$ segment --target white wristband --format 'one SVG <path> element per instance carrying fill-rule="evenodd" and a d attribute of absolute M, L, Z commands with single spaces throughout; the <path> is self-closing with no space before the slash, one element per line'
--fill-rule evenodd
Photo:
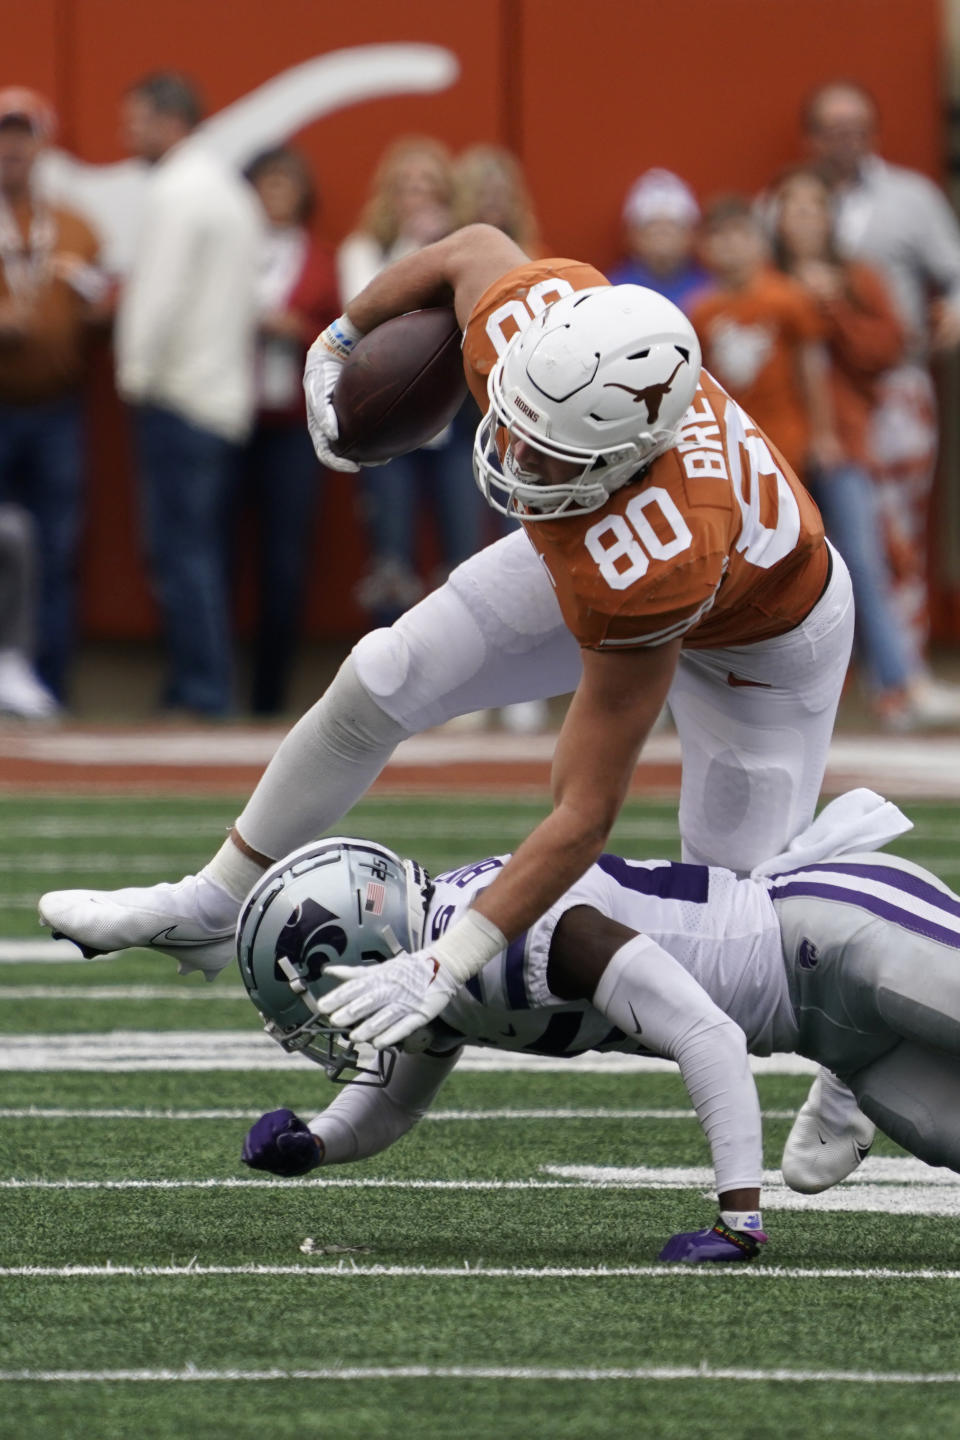
<path fill-rule="evenodd" d="M 736 1212 L 721 1210 L 720 1218 L 728 1228 L 736 1231 L 749 1233 L 763 1230 L 762 1215 L 760 1211 L 744 1212 Z"/>
<path fill-rule="evenodd" d="M 461 985 L 481 971 L 485 965 L 506 947 L 507 939 L 498 927 L 474 909 L 470 909 L 449 931 L 425 948 L 455 979 Z"/>
<path fill-rule="evenodd" d="M 323 333 L 323 339 L 328 349 L 341 358 L 346 360 L 362 334 L 345 313 L 331 323 Z"/>

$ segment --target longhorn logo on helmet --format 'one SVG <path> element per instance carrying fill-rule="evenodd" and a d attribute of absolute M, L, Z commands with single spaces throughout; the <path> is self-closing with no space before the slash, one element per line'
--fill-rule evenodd
<path fill-rule="evenodd" d="M 645 402 L 647 408 L 647 417 L 650 424 L 656 423 L 665 396 L 670 392 L 674 380 L 684 361 L 680 361 L 666 381 L 639 389 L 617 382 L 606 382 L 603 388 L 618 388 L 633 395 L 635 403 Z"/>

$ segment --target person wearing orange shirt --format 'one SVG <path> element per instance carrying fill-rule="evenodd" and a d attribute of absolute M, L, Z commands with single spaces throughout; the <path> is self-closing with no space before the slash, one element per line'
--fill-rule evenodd
<path fill-rule="evenodd" d="M 544 913 L 599 855 L 629 787 L 638 755 L 668 693 L 684 756 L 679 822 L 685 859 L 746 870 L 783 847 L 813 816 L 852 640 L 852 598 L 847 567 L 826 540 L 815 504 L 751 419 L 705 371 L 691 323 L 670 301 L 638 286 L 611 287 L 591 266 L 560 258 L 532 262 L 504 233 L 480 224 L 463 229 L 382 271 L 310 348 L 305 375 L 309 423 L 320 460 L 342 470 L 356 467 L 336 454 L 337 421 L 330 400 L 342 364 L 360 335 L 402 312 L 451 299 L 463 328 L 467 383 L 487 408 L 474 444 L 477 478 L 488 500 L 518 517 L 522 527 L 457 567 L 448 581 L 390 627 L 363 636 L 322 699 L 287 736 L 221 851 L 200 874 L 172 885 L 109 892 L 57 891 L 40 900 L 44 922 L 93 951 L 151 942 L 188 966 L 215 972 L 233 958 L 233 933 L 240 901 L 270 861 L 327 828 L 369 784 L 402 738 L 467 710 L 575 690 L 553 757 L 553 811 L 529 836 L 471 909 L 443 935 L 339 987 L 324 1001 L 336 1027 L 384 1048 L 399 1043 L 443 1008 L 447 996 Z"/>
<path fill-rule="evenodd" d="M 737 195 L 716 200 L 705 212 L 701 234 L 701 253 L 715 283 L 692 302 L 689 314 L 703 346 L 704 365 L 747 411 L 802 479 L 811 463 L 834 464 L 840 457 L 829 390 L 823 322 L 813 301 L 796 282 L 774 269 L 766 237 L 748 202 Z"/>
<path fill-rule="evenodd" d="M 829 379 L 837 439 L 843 456 L 835 467 L 811 468 L 808 479 L 831 537 L 847 561 L 853 583 L 857 618 L 857 646 L 872 710 L 882 724 L 898 730 L 926 724 L 921 680 L 911 665 L 912 647 L 893 597 L 875 490 L 869 471 L 869 433 L 880 375 L 899 362 L 906 338 L 883 275 L 866 263 L 842 258 L 835 244 L 830 192 L 824 178 L 813 168 L 799 167 L 783 176 L 769 194 L 774 258 L 780 270 L 802 285 L 822 320 L 829 359 Z"/>
<path fill-rule="evenodd" d="M 930 366 L 934 359 L 960 350 L 960 224 L 942 187 L 925 174 L 887 161 L 880 152 L 882 119 L 876 98 L 855 80 L 833 77 L 820 86 L 804 101 L 802 121 L 810 159 L 829 185 L 838 243 L 843 254 L 866 262 L 884 274 L 906 334 L 906 348 L 898 363 L 879 377 L 870 434 L 871 470 L 883 518 L 895 596 L 913 651 L 912 660 L 922 683 L 913 687 L 912 702 L 928 720 L 956 723 L 960 715 L 960 695 L 956 686 L 939 680 L 930 669 L 929 529 L 938 444 L 938 403 Z"/>

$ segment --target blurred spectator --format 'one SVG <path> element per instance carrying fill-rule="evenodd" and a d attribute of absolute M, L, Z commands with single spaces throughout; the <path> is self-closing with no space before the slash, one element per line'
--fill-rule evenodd
<path fill-rule="evenodd" d="M 700 210 L 693 192 L 681 178 L 666 169 L 654 168 L 642 173 L 628 191 L 623 207 L 622 218 L 625 258 L 608 274 L 612 284 L 635 284 L 656 290 L 684 310 L 693 296 L 709 282 L 709 277 L 696 259 L 695 250 Z"/>
<path fill-rule="evenodd" d="M 56 699 L 37 677 L 30 660 L 34 641 L 36 574 L 35 534 L 31 517 L 25 509 L 14 504 L 0 503 L 0 713 L 26 719 L 45 719 L 54 716 L 58 710 Z"/>
<path fill-rule="evenodd" d="M 820 314 L 830 358 L 829 376 L 836 431 L 843 455 L 833 468 L 811 468 L 807 478 L 823 515 L 827 531 L 848 564 L 855 594 L 858 649 L 876 716 L 891 728 L 906 729 L 919 720 L 911 701 L 911 651 L 890 592 L 890 579 L 873 484 L 868 469 L 868 431 L 879 373 L 897 363 L 903 348 L 903 332 L 883 278 L 872 267 L 840 258 L 834 239 L 829 188 L 816 170 L 800 168 L 786 175 L 772 191 L 773 245 L 776 263 L 803 287 Z"/>
<path fill-rule="evenodd" d="M 451 210 L 453 185 L 450 154 L 446 146 L 430 137 L 408 136 L 395 141 L 383 154 L 371 182 L 368 198 L 355 231 L 348 235 L 338 250 L 337 263 L 341 295 L 346 302 L 364 288 L 371 278 L 387 265 L 448 233 L 453 226 Z"/>
<path fill-rule="evenodd" d="M 701 252 L 715 283 L 692 304 L 690 316 L 700 336 L 705 366 L 745 408 L 802 479 L 812 464 L 830 470 L 843 459 L 843 450 L 835 431 L 823 336 L 825 326 L 812 299 L 797 282 L 773 268 L 764 231 L 746 199 L 733 195 L 713 202 L 703 218 Z"/>
<path fill-rule="evenodd" d="M 80 388 L 84 375 L 87 332 L 108 290 L 97 264 L 98 239 L 85 221 L 67 209 L 42 202 L 32 186 L 35 161 L 56 127 L 53 112 L 41 96 L 23 88 L 0 89 L 0 499 L 17 499 L 33 516 L 39 554 L 39 613 L 37 629 L 37 666 L 45 686 L 61 701 L 64 697 L 75 626 L 75 584 L 84 490 L 84 408 Z"/>
<path fill-rule="evenodd" d="M 231 708 L 232 634 L 228 613 L 226 556 L 230 506 L 237 479 L 238 445 L 249 432 L 254 403 L 253 354 L 257 320 L 256 281 L 261 229 L 258 206 L 247 184 L 190 134 L 201 117 L 200 100 L 190 80 L 171 72 L 156 72 L 134 84 L 123 99 L 122 118 L 130 151 L 152 166 L 132 267 L 121 297 L 117 329 L 117 383 L 121 394 L 132 406 L 140 475 L 143 525 L 153 586 L 161 609 L 168 651 L 169 676 L 162 702 L 165 708 L 221 717 Z"/>
<path fill-rule="evenodd" d="M 541 242 L 539 226 L 521 165 L 513 153 L 506 148 L 487 143 L 479 143 L 460 152 L 453 163 L 453 225 L 456 229 L 476 222 L 492 225 L 510 237 L 533 259 L 542 258 L 546 252 Z M 472 456 L 475 433 L 481 416 L 473 397 L 468 395 L 453 423 L 451 465 L 458 472 L 472 474 Z M 493 538 L 515 528 L 517 521 L 489 509 L 477 490 L 476 495 L 478 536 Z"/>
<path fill-rule="evenodd" d="M 485 223 L 493 226 L 509 236 L 532 258 L 542 258 L 545 252 L 540 240 L 539 226 L 521 165 L 515 155 L 503 146 L 481 143 L 466 148 L 456 157 L 453 167 L 453 227 L 458 228 L 473 223 Z"/>
<path fill-rule="evenodd" d="M 512 238 L 532 259 L 543 258 L 547 253 L 540 239 L 540 228 L 521 165 L 511 151 L 499 146 L 481 143 L 467 148 L 458 155 L 454 163 L 454 221 L 457 228 L 472 223 L 485 223 L 496 227 Z M 480 416 L 472 397 L 468 397 L 453 423 L 453 455 L 451 465 L 458 473 L 472 474 L 472 455 L 475 432 Z M 516 733 L 536 733 L 547 727 L 550 710 L 546 701 L 537 699 L 513 704 L 499 709 L 499 720 L 504 729 Z M 492 523 L 500 535 L 516 527 L 516 521 L 489 509 L 477 490 L 475 494 L 482 513 L 478 517 L 478 535 L 484 535 Z M 464 495 L 463 504 L 470 503 Z"/>
<path fill-rule="evenodd" d="M 838 242 L 842 251 L 875 264 L 886 275 L 908 336 L 905 361 L 881 379 L 872 437 L 874 473 L 879 485 L 895 577 L 895 592 L 911 635 L 917 666 L 924 668 L 929 629 L 927 572 L 929 504 L 935 468 L 937 443 L 936 397 L 928 367 L 930 352 L 954 349 L 960 342 L 960 227 L 944 195 L 924 174 L 887 163 L 874 152 L 878 115 L 873 97 L 858 84 L 841 79 L 819 88 L 806 104 L 804 120 L 809 149 L 833 190 Z M 924 702 L 933 718 L 960 718 L 960 692 L 928 683 Z"/>
<path fill-rule="evenodd" d="M 472 465 L 460 447 L 452 445 L 450 427 L 429 446 L 361 473 L 361 486 L 371 554 L 370 568 L 357 587 L 357 599 L 376 625 L 388 625 L 422 596 L 425 587 L 415 565 L 422 490 L 429 495 L 430 512 L 436 523 L 440 559 L 434 583 L 442 582 L 449 570 L 472 554 L 482 544 L 483 504 L 472 478 Z M 373 178 L 370 194 L 356 230 L 344 240 L 336 256 L 341 297 L 345 305 L 385 266 L 454 229 L 452 167 L 447 147 L 430 138 L 411 136 L 396 141 L 384 154 Z"/>
<path fill-rule="evenodd" d="M 257 612 L 253 649 L 251 709 L 257 715 L 274 715 L 283 709 L 301 625 L 304 592 L 314 533 L 314 523 L 324 472 L 318 465 L 306 426 L 302 377 L 306 350 L 315 337 L 340 313 L 333 251 L 313 238 L 308 228 L 317 207 L 315 185 L 302 154 L 280 146 L 255 157 L 246 172 L 264 210 L 267 224 L 262 240 L 258 286 L 259 323 L 256 353 L 256 415 L 254 429 L 244 451 L 241 502 L 255 514 L 255 539 L 259 554 Z"/>

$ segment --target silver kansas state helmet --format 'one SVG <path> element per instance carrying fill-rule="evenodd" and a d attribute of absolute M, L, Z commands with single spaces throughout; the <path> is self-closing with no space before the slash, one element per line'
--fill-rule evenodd
<path fill-rule="evenodd" d="M 288 1052 L 299 1053 L 322 1065 L 331 1079 L 383 1085 L 388 1080 L 395 1056 L 394 1051 L 373 1052 L 367 1062 L 344 1034 L 331 1029 L 328 1017 L 317 1014 L 316 1001 L 341 982 L 325 974 L 328 964 L 365 965 L 380 963 L 399 951 L 420 949 L 426 904 L 431 887 L 428 875 L 415 861 L 403 859 L 383 845 L 357 838 L 336 837 L 310 842 L 270 867 L 245 901 L 238 922 L 237 943 L 240 971 L 247 990 L 263 1019 L 266 1031 Z"/>

